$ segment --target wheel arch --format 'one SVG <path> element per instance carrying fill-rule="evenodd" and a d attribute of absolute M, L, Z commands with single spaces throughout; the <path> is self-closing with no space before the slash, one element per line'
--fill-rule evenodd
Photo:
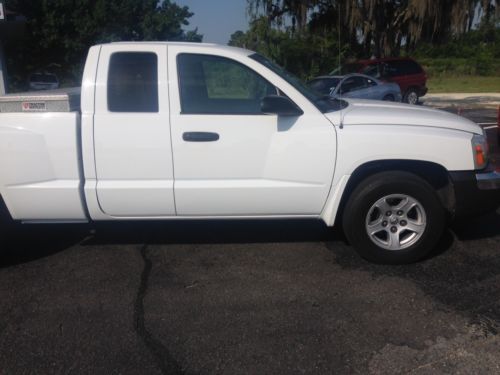
<path fill-rule="evenodd" d="M 431 185 L 435 190 L 443 206 L 450 216 L 453 215 L 455 204 L 455 196 L 452 182 L 451 181 L 447 169 L 443 166 L 437 163 L 426 161 L 392 159 L 394 160 L 380 160 L 367 162 L 357 167 L 350 176 L 344 189 L 332 224 L 337 224 L 342 217 L 346 204 L 354 190 L 362 181 L 371 176 L 380 172 L 399 171 L 411 173 L 421 178 Z"/>

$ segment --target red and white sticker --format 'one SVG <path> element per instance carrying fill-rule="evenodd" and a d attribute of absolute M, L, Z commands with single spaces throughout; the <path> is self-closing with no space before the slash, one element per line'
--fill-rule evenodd
<path fill-rule="evenodd" d="M 22 110 L 26 112 L 33 112 L 46 111 L 46 103 L 44 102 L 23 102 L 22 105 Z"/>

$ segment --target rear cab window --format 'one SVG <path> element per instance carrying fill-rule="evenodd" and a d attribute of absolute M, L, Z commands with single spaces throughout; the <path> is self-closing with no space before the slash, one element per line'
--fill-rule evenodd
<path fill-rule="evenodd" d="M 156 54 L 152 52 L 116 52 L 111 55 L 109 66 L 107 86 L 107 92 L 108 110 L 111 112 L 159 112 L 158 85 L 158 59 Z"/>
<path fill-rule="evenodd" d="M 386 76 L 391 77 L 395 77 L 399 76 L 408 75 L 419 74 L 423 72 L 423 71 L 419 64 L 412 60 L 396 60 L 392 61 L 388 61 L 384 63 L 384 72 Z"/>

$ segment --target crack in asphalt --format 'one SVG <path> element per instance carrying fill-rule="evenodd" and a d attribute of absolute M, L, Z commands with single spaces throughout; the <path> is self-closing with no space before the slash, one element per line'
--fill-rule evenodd
<path fill-rule="evenodd" d="M 147 293 L 149 285 L 149 280 L 152 267 L 152 262 L 147 256 L 148 245 L 146 244 L 141 247 L 140 253 L 144 263 L 144 267 L 142 272 L 139 286 L 134 306 L 134 327 L 136 332 L 144 343 L 146 347 L 155 358 L 162 373 L 165 374 L 178 374 L 180 375 L 185 373 L 179 363 L 175 360 L 169 351 L 159 340 L 155 339 L 145 326 L 144 309 L 144 299 Z"/>

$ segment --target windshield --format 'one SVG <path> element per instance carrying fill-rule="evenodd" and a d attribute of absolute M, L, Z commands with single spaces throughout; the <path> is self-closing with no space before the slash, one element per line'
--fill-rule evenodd
<path fill-rule="evenodd" d="M 323 113 L 336 111 L 347 107 L 347 102 L 332 98 L 328 95 L 323 95 L 315 91 L 303 83 L 295 76 L 266 58 L 256 53 L 249 56 L 251 58 L 277 74 L 296 89 L 312 103 Z"/>
<path fill-rule="evenodd" d="M 43 74 L 35 73 L 30 77 L 30 81 L 32 82 L 51 83 L 57 83 L 57 79 L 55 75 L 51 74 Z"/>
<path fill-rule="evenodd" d="M 317 78 L 312 80 L 308 82 L 308 86 L 312 89 L 318 93 L 323 96 L 326 95 L 330 95 L 335 89 L 340 81 L 340 78 L 334 77 L 330 77 L 326 78 Z"/>

